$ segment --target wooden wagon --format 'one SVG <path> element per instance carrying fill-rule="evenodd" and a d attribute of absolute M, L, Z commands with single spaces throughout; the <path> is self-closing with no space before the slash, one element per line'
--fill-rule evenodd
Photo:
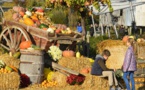
<path fill-rule="evenodd" d="M 59 42 L 57 43 L 64 44 L 71 44 L 75 41 L 79 41 L 83 40 L 83 36 L 81 34 L 77 33 L 76 33 L 69 35 L 62 35 L 58 34 L 60 35 L 53 33 L 55 34 L 51 34 L 46 31 L 39 28 L 34 27 L 25 25 L 25 24 L 14 21 L 6 20 L 3 18 L 2 19 L 2 31 L 0 35 L 0 44 L 1 46 L 9 51 L 14 52 L 19 51 L 19 46 L 22 41 L 26 41 L 28 40 L 32 41 L 33 44 L 38 46 L 42 48 L 40 49 L 48 50 L 49 46 L 51 45 L 51 41 L 56 40 Z M 1 7 L 2 13 L 3 11 Z"/>

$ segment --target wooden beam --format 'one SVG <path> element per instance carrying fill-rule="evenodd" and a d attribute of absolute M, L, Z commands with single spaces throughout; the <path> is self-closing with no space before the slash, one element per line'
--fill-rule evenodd
<path fill-rule="evenodd" d="M 55 69 L 59 69 L 67 72 L 71 74 L 78 75 L 79 75 L 79 72 L 77 72 L 68 68 L 62 66 L 53 62 L 52 63 L 52 67 Z"/>

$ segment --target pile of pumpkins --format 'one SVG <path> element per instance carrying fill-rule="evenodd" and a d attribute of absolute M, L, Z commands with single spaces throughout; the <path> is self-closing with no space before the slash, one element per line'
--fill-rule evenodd
<path fill-rule="evenodd" d="M 133 38 L 135 41 L 135 37 L 134 36 L 130 36 L 126 35 L 127 36 L 124 36 L 122 40 L 124 42 L 128 42 L 126 41 L 130 38 Z M 145 42 L 145 40 L 142 38 L 138 38 L 137 41 L 137 43 L 141 43 Z"/>
<path fill-rule="evenodd" d="M 65 26 L 67 25 L 64 25 L 60 24 L 56 26 L 57 25 L 52 24 L 50 19 L 49 17 L 45 15 L 44 9 L 40 8 L 36 7 L 38 8 L 32 8 L 26 9 L 22 7 L 18 6 L 14 6 L 13 9 L 14 12 L 12 17 L 13 19 L 14 20 L 21 23 L 25 24 L 29 26 L 40 28 L 40 29 L 45 30 L 50 33 L 55 33 L 59 34 L 57 33 L 67 34 L 71 34 L 73 31 L 69 28 Z"/>

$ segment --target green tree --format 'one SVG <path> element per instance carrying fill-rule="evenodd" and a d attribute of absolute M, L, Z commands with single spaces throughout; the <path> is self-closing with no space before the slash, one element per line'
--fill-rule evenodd
<path fill-rule="evenodd" d="M 59 6 L 63 6 L 67 7 L 68 11 L 68 16 L 69 24 L 71 24 L 71 20 L 72 20 L 71 18 L 72 14 L 77 15 L 73 13 L 77 13 L 78 15 L 79 17 L 80 15 L 80 19 L 82 26 L 83 30 L 83 34 L 87 33 L 86 32 L 85 27 L 85 18 L 87 14 L 88 11 L 87 10 L 86 6 L 91 5 L 89 4 L 93 4 L 96 9 L 100 10 L 100 8 L 99 3 L 106 4 L 107 4 L 110 9 L 111 13 L 113 11 L 110 1 L 111 0 L 45 0 L 45 7 L 51 7 L 55 8 Z"/>

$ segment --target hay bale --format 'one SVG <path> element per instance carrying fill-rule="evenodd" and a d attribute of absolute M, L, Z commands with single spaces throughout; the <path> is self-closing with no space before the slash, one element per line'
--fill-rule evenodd
<path fill-rule="evenodd" d="M 86 90 L 90 90 L 88 89 L 93 90 L 108 90 L 109 89 L 108 80 L 109 79 L 99 77 L 97 76 L 92 75 L 88 74 L 87 73 L 84 83 L 83 82 L 82 87 L 89 88 Z"/>
<path fill-rule="evenodd" d="M 9 56 L 9 54 L 3 54 L 1 55 L 0 56 L 0 60 L 2 60 L 5 64 L 9 66 L 9 65 L 16 66 L 14 67 L 19 68 L 20 60 L 16 59 L 13 57 Z"/>
<path fill-rule="evenodd" d="M 6 54 L 6 50 L 0 46 L 0 55 L 4 54 L 5 52 Z"/>
<path fill-rule="evenodd" d="M 112 68 L 121 69 L 123 64 L 124 59 L 127 48 L 127 47 L 122 41 L 118 40 L 107 40 L 103 41 L 97 45 L 98 50 L 100 54 L 101 54 L 104 49 L 108 49 L 111 53 L 111 55 L 108 59 L 106 63 L 106 64 L 108 68 Z"/>
<path fill-rule="evenodd" d="M 143 42 L 139 43 L 137 43 L 137 57 L 140 59 L 145 59 L 145 43 Z"/>
<path fill-rule="evenodd" d="M 82 90 L 90 90 L 88 89 L 92 90 L 96 90 L 94 89 L 101 90 L 108 90 L 109 86 L 108 83 L 108 79 L 103 78 L 96 76 L 91 75 L 89 74 L 85 74 L 86 78 L 85 76 L 85 80 L 83 84 L 81 85 L 77 85 L 81 88 L 86 88 Z M 77 86 L 75 85 L 69 85 L 66 81 L 66 77 L 68 77 L 58 72 L 55 72 L 53 76 L 53 78 L 56 82 L 57 81 L 58 84 L 57 87 L 64 87 L 73 86 Z M 70 89 L 68 90 L 72 90 L 74 89 Z M 64 88 L 62 89 L 64 90 Z M 78 90 L 80 90 L 79 88 Z"/>
<path fill-rule="evenodd" d="M 58 64 L 70 69 L 74 70 L 78 72 L 80 72 L 83 68 L 87 68 L 91 67 L 91 62 L 90 64 L 89 58 L 83 57 L 79 58 L 73 57 L 63 57 L 59 60 Z"/>
<path fill-rule="evenodd" d="M 60 87 L 64 86 L 68 86 L 69 85 L 66 81 L 67 76 L 59 72 L 54 72 L 52 76 L 52 80 L 55 80 L 58 84 L 56 85 Z"/>
<path fill-rule="evenodd" d="M 0 76 L 0 83 L 1 81 L 0 86 L 0 90 L 18 90 L 20 83 L 20 75 L 19 77 L 18 73 L 14 72 L 10 73 L 5 73 L 7 74 L 1 73 Z"/>
<path fill-rule="evenodd" d="M 145 78 L 143 77 L 134 77 L 136 90 L 144 90 L 145 88 Z"/>

